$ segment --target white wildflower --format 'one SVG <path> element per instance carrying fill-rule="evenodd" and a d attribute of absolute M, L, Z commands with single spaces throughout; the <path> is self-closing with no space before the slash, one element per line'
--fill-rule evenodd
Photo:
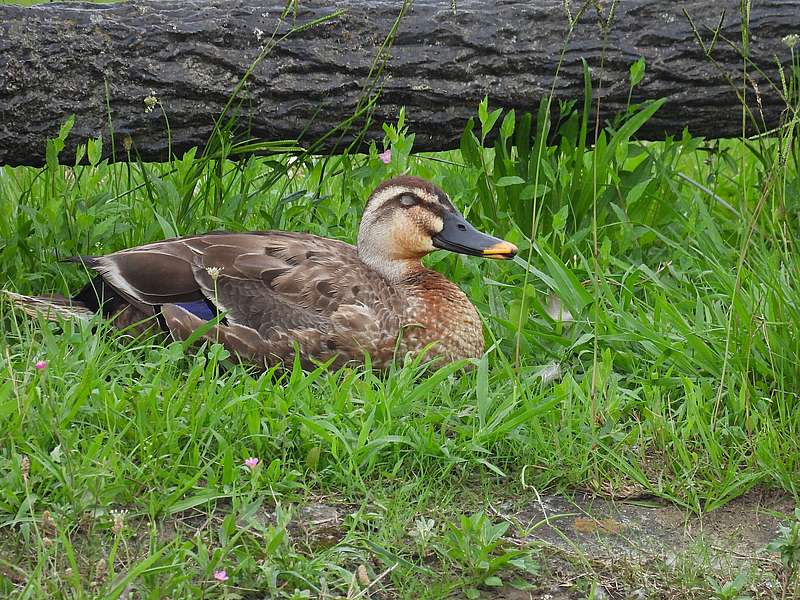
<path fill-rule="evenodd" d="M 788 48 L 792 49 L 800 43 L 800 35 L 796 34 L 790 34 L 783 37 L 782 41 Z"/>
<path fill-rule="evenodd" d="M 209 275 L 214 282 L 217 281 L 224 267 L 207 267 L 206 270 Z"/>
<path fill-rule="evenodd" d="M 150 113 L 158 103 L 159 101 L 155 94 L 155 90 L 150 90 L 150 94 L 144 98 L 145 109 L 145 113 Z"/>

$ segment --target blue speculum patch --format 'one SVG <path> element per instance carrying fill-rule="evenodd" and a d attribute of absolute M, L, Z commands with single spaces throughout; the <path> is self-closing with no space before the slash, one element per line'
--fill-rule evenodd
<path fill-rule="evenodd" d="M 184 303 L 177 303 L 176 305 L 188 311 L 199 318 L 205 320 L 210 320 L 215 317 L 215 313 L 209 303 L 204 300 L 197 301 Z"/>

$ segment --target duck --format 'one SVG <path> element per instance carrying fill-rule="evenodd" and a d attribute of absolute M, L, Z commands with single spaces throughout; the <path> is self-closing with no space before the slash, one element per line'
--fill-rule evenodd
<path fill-rule="evenodd" d="M 298 357 L 304 369 L 328 363 L 332 368 L 369 361 L 373 368 L 386 369 L 399 357 L 425 353 L 425 358 L 442 364 L 481 356 L 484 351 L 483 327 L 479 314 L 464 292 L 441 274 L 422 265 L 421 258 L 437 250 L 492 259 L 512 259 L 517 253 L 516 245 L 475 229 L 434 182 L 407 174 L 381 182 L 368 197 L 359 226 L 356 245 L 303 232 L 279 231 L 236 232 L 218 231 L 163 240 L 99 256 L 77 256 L 66 260 L 83 265 L 94 277 L 71 298 L 57 295 L 32 297 L 6 291 L 14 305 L 28 313 L 54 320 L 66 318 L 90 319 L 99 314 L 120 329 L 140 333 L 155 329 L 183 342 L 193 337 L 222 344 L 239 361 L 267 369 L 275 365 L 290 365 Z"/>

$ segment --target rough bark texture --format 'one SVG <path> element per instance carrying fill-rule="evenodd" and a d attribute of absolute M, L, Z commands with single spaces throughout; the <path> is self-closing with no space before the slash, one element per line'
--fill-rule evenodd
<path fill-rule="evenodd" d="M 42 164 L 46 140 L 71 113 L 77 118 L 61 160 L 71 162 L 76 144 L 101 133 L 109 152 L 109 108 L 119 150 L 121 133 L 130 135 L 143 160 L 167 158 L 167 130 L 160 109 L 145 113 L 144 99 L 153 91 L 168 115 L 175 154 L 204 143 L 235 86 L 277 26 L 278 33 L 343 8 L 346 14 L 282 40 L 253 73 L 245 92 L 244 116 L 254 137 L 274 140 L 295 138 L 303 132 L 309 141 L 353 113 L 379 48 L 400 11 L 398 0 L 300 0 L 298 9 L 284 24 L 277 24 L 285 3 L 278 0 L 135 0 L 112 5 L 46 4 L 30 7 L 0 6 L 0 164 Z M 396 119 L 400 106 L 407 106 L 407 122 L 416 135 L 416 150 L 437 150 L 455 147 L 467 118 L 475 114 L 478 101 L 488 93 L 491 105 L 533 111 L 551 87 L 568 26 L 563 0 L 456 0 L 454 14 L 449 0 L 416 0 L 402 21 L 382 79 L 383 90 L 369 133 L 379 139 L 381 122 Z M 667 97 L 669 101 L 640 132 L 640 137 L 658 138 L 688 128 L 693 134 L 716 137 L 740 135 L 742 119 L 739 100 L 720 68 L 742 89 L 742 59 L 721 37 L 741 45 L 740 0 L 623 0 L 618 3 L 605 44 L 594 6 L 585 11 L 568 45 L 554 91 L 558 99 L 581 99 L 583 91 L 582 57 L 589 62 L 603 117 L 624 109 L 628 98 L 628 68 L 641 55 L 647 60 L 647 74 L 632 100 Z M 787 64 L 790 54 L 781 37 L 800 30 L 800 7 L 796 0 L 762 0 L 753 4 L 750 20 L 751 58 L 778 82 L 776 60 Z M 770 127 L 777 123 L 783 104 L 764 78 L 751 70 L 762 96 L 759 109 L 752 84 L 745 86 L 755 114 Z M 727 12 L 713 54 L 718 66 L 704 55 L 682 10 L 689 12 L 708 44 L 723 10 Z M 572 0 L 568 4 L 576 14 L 582 3 Z"/>

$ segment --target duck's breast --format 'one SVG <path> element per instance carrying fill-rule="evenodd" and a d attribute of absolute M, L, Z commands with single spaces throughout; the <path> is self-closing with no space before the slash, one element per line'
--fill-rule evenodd
<path fill-rule="evenodd" d="M 414 294 L 410 296 L 408 311 L 403 334 L 403 338 L 410 351 L 419 351 L 429 344 L 434 343 L 433 353 L 451 360 L 480 357 L 484 349 L 484 342 L 481 320 L 475 308 L 460 288 L 436 272 L 426 270 L 419 278 L 414 287 Z"/>

